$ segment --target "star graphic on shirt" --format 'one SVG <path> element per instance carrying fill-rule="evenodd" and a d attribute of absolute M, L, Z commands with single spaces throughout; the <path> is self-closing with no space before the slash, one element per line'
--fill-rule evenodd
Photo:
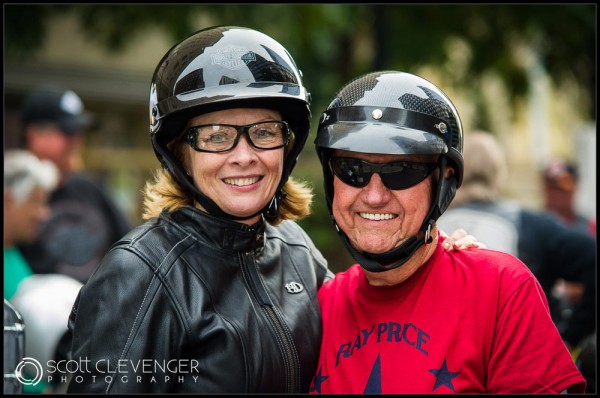
<path fill-rule="evenodd" d="M 322 366 L 318 371 L 316 375 L 314 376 L 312 384 L 311 384 L 309 392 L 315 392 L 319 394 L 321 394 L 321 384 L 330 376 L 323 376 L 322 373 Z"/>
<path fill-rule="evenodd" d="M 372 368 L 367 383 L 363 392 L 365 394 L 382 394 L 381 372 L 380 355 L 379 353 Z"/>
<path fill-rule="evenodd" d="M 449 371 L 446 363 L 446 359 L 444 357 L 443 363 L 440 369 L 431 369 L 428 371 L 436 376 L 436 381 L 433 390 L 438 388 L 443 385 L 445 385 L 453 391 L 455 391 L 451 380 L 458 376 L 459 372 L 451 372 Z"/>

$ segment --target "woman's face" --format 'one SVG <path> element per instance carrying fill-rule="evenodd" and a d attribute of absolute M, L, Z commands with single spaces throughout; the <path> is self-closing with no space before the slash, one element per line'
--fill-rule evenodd
<path fill-rule="evenodd" d="M 282 175 L 284 154 L 284 148 L 268 150 L 258 149 L 252 146 L 248 141 L 247 136 L 243 135 L 233 149 L 225 152 L 215 153 L 197 152 L 190 145 L 185 145 L 184 160 L 187 170 L 202 193 L 214 201 L 220 209 L 229 214 L 242 217 L 252 215 L 261 210 L 272 198 Z M 208 113 L 191 119 L 187 127 L 209 124 L 227 124 L 241 126 L 252 124 L 264 121 L 282 121 L 282 116 L 278 111 L 265 109 L 237 108 Z M 249 225 L 258 221 L 262 215 L 259 214 L 251 219 L 241 221 Z M 196 207 L 205 210 L 200 204 L 196 203 Z"/>

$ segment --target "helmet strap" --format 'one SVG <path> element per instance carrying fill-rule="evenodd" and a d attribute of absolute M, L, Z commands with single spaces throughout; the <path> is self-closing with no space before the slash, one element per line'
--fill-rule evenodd
<path fill-rule="evenodd" d="M 417 236 L 413 236 L 408 239 L 399 246 L 391 250 L 384 253 L 377 254 L 365 252 L 361 252 L 355 249 L 350 242 L 346 234 L 342 232 L 335 224 L 342 238 L 344 244 L 354 259 L 366 270 L 372 272 L 385 272 L 400 267 L 408 261 L 416 251 L 425 241 L 423 232 L 420 231 Z M 391 265 L 381 265 L 391 263 Z"/>
<path fill-rule="evenodd" d="M 440 156 L 439 161 L 439 170 L 440 170 L 435 197 L 433 198 L 431 206 L 427 215 L 424 220 L 420 230 L 425 232 L 431 229 L 437 220 L 446 210 L 452 201 L 456 193 L 458 182 L 456 176 L 453 174 L 447 177 L 444 174 L 447 163 L 448 164 L 446 156 Z M 433 239 L 430 235 L 425 243 L 430 243 Z"/>
<path fill-rule="evenodd" d="M 262 210 L 265 218 L 269 221 L 274 221 L 277 217 L 279 213 L 279 203 L 283 202 L 286 198 L 287 194 L 280 189 L 279 189 L 266 207 L 266 208 Z"/>

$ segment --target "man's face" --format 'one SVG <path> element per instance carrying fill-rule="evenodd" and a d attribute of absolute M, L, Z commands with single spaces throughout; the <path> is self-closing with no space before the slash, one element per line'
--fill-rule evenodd
<path fill-rule="evenodd" d="M 63 132 L 56 126 L 52 124 L 41 124 L 39 125 L 33 125 L 29 127 L 27 132 L 28 144 L 28 149 L 41 159 L 46 159 L 51 161 L 59 168 L 60 172 L 63 176 L 76 169 L 80 166 L 80 153 L 84 142 L 82 134 L 68 135 Z"/>
<path fill-rule="evenodd" d="M 573 211 L 576 186 L 575 180 L 571 174 L 565 174 L 551 178 L 544 178 L 545 202 L 546 200 L 545 206 L 547 209 L 560 214 L 569 214 Z"/>
<path fill-rule="evenodd" d="M 432 193 L 431 183 L 432 175 L 412 187 L 400 190 L 393 190 L 385 187 L 379 174 L 374 173 L 365 187 L 359 188 L 348 185 L 334 175 L 334 183 L 333 214 L 338 225 L 349 238 L 353 246 L 359 250 L 372 253 L 382 253 L 390 250 L 398 246 L 404 241 L 417 233 L 430 206 Z M 365 160 L 371 163 L 383 163 L 405 161 L 428 163 L 434 160 L 412 155 L 389 155 L 373 154 L 336 150 L 334 156 L 355 158 Z"/>

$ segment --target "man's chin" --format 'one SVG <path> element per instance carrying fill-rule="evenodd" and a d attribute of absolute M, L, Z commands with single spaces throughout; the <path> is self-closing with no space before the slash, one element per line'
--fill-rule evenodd
<path fill-rule="evenodd" d="M 387 252 L 395 248 L 395 246 L 390 246 L 388 241 L 383 244 L 373 243 L 369 243 L 360 245 L 352 244 L 358 250 L 368 254 L 382 254 Z"/>

